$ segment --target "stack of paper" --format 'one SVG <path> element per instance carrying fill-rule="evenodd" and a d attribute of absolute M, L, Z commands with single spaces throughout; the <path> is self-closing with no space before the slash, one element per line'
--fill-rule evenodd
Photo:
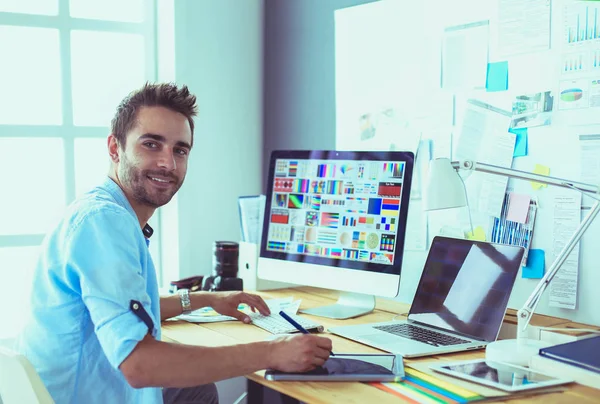
<path fill-rule="evenodd" d="M 516 393 L 511 393 L 499 390 L 479 384 L 444 375 L 429 369 L 430 363 L 406 363 L 405 372 L 405 379 L 399 382 L 383 383 L 370 383 L 375 387 L 412 402 L 427 403 L 463 403 L 494 399 L 503 400 L 517 396 L 521 397 L 553 392 L 565 391 L 563 387 L 552 387 Z"/>

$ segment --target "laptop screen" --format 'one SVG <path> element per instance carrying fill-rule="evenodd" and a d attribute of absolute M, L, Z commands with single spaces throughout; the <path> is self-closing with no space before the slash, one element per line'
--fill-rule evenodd
<path fill-rule="evenodd" d="M 516 246 L 442 237 L 437 236 L 433 240 L 417 290 L 408 317 L 411 320 L 467 335 L 480 340 L 494 341 L 499 331 L 513 286 L 524 254 L 524 248 Z"/>

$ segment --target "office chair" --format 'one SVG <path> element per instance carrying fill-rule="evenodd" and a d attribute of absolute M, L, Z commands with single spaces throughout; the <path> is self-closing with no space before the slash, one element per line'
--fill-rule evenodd
<path fill-rule="evenodd" d="M 19 404 L 23 403 L 42 404 L 54 404 L 54 402 L 39 376 L 27 358 L 6 348 L 0 347 L 0 399 L 3 404 Z"/>

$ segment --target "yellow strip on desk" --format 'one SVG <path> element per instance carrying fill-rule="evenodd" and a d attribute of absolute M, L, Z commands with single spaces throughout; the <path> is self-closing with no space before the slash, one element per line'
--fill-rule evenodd
<path fill-rule="evenodd" d="M 476 393 L 462 388 L 431 376 L 412 368 L 406 368 L 405 373 L 412 376 L 417 377 L 439 387 L 440 387 L 460 396 L 466 398 L 471 398 L 480 395 Z"/>

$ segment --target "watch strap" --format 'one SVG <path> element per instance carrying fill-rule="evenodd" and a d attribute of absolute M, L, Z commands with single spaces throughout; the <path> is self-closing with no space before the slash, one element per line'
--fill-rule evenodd
<path fill-rule="evenodd" d="M 189 291 L 188 289 L 178 289 L 178 291 L 177 291 L 179 295 L 182 308 L 182 312 L 183 314 L 187 314 L 191 312 L 192 310 L 191 302 L 190 298 Z"/>

